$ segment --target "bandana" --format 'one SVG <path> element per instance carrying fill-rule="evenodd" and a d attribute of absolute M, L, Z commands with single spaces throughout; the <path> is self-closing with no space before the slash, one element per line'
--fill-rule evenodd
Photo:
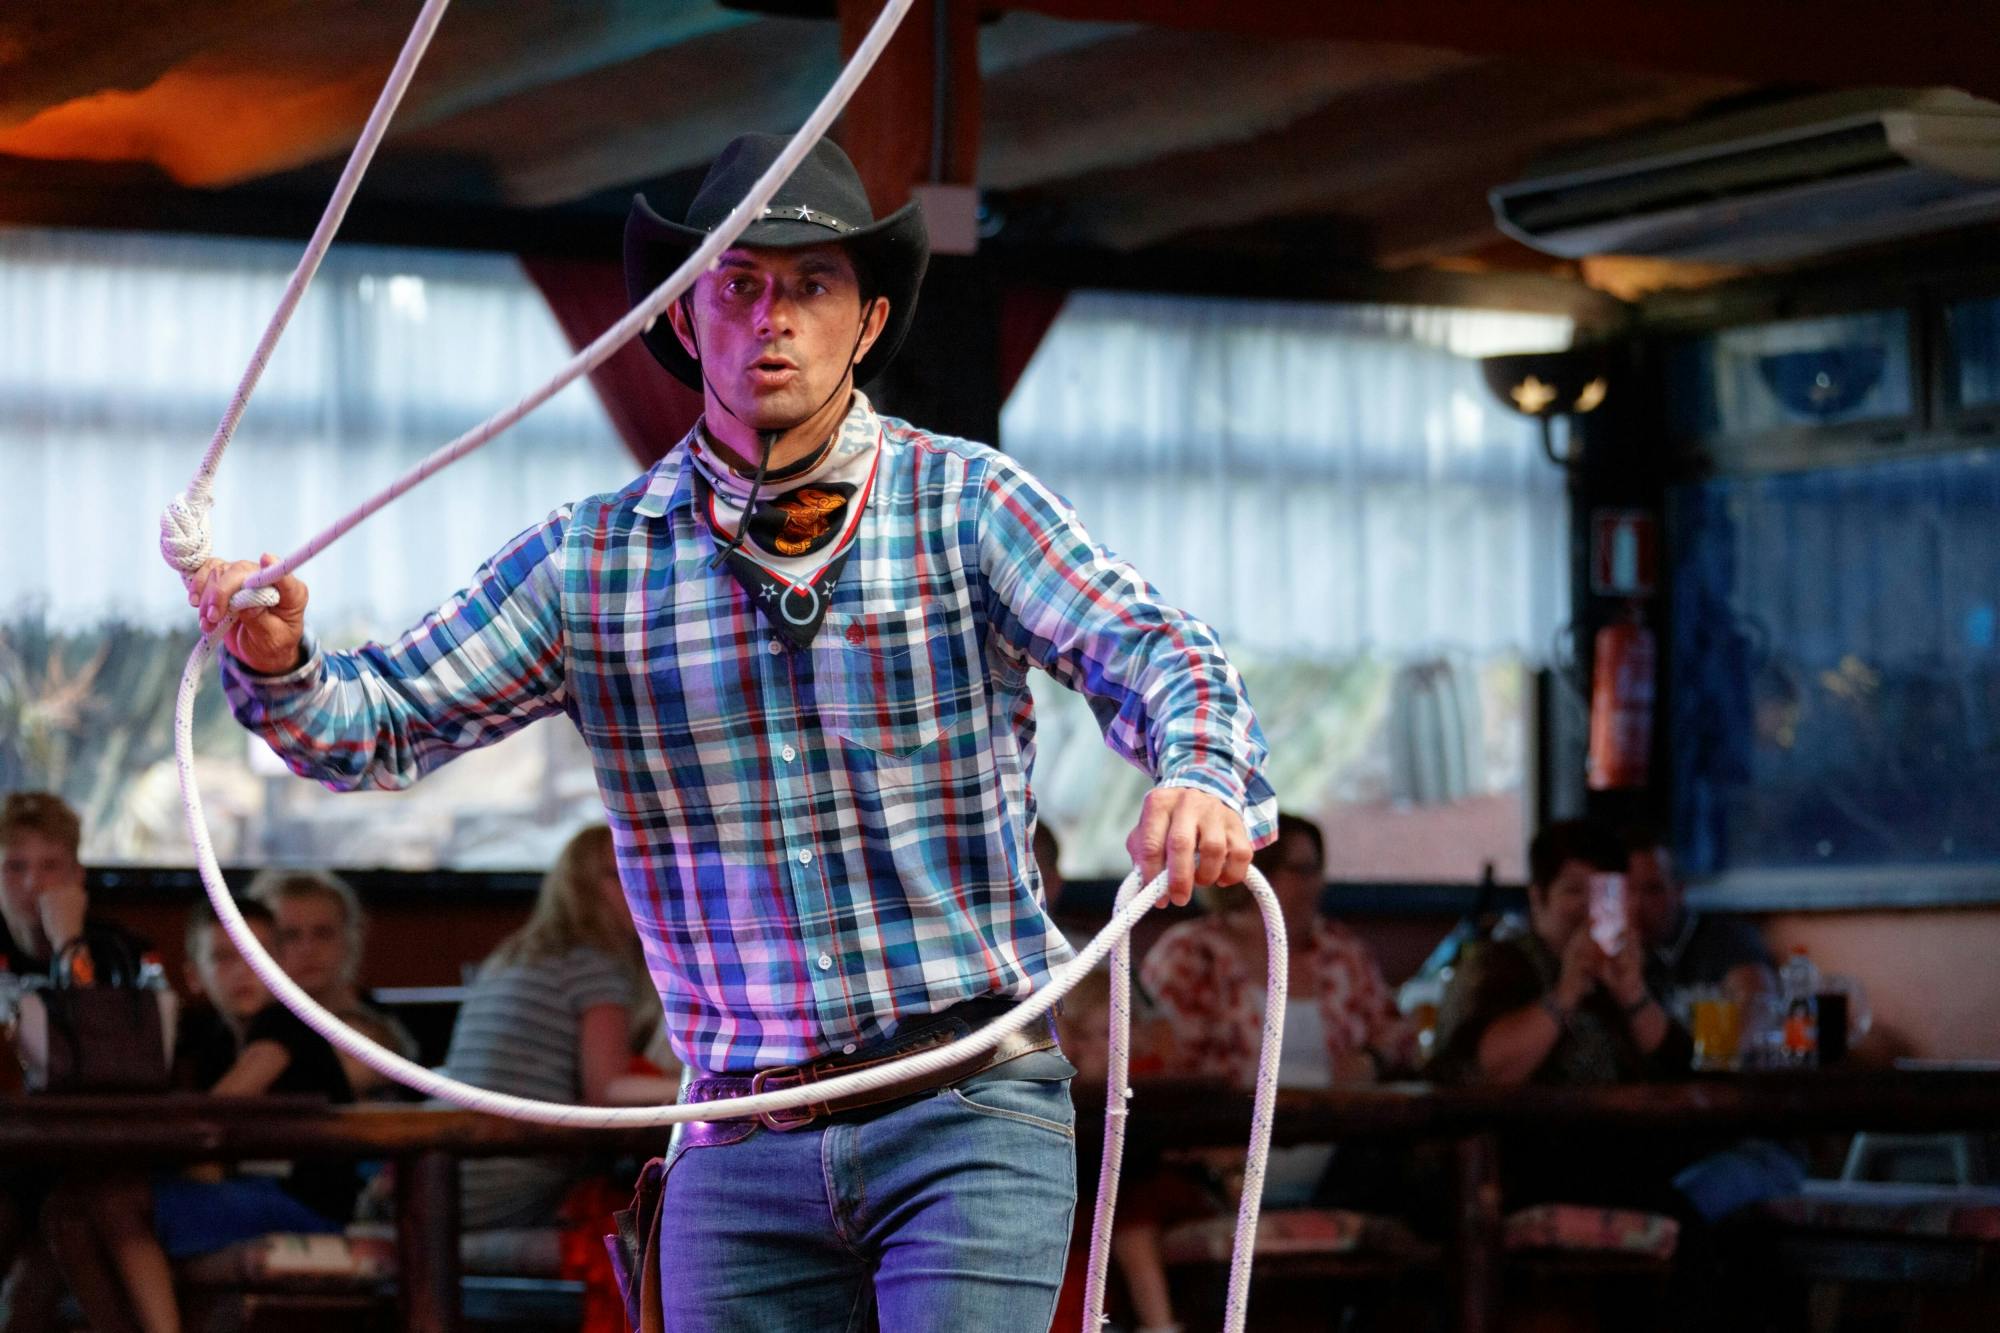
<path fill-rule="evenodd" d="M 751 500 L 752 481 L 723 462 L 702 431 L 695 432 L 689 447 L 696 488 L 696 504 L 720 550 L 730 547 L 740 530 L 745 539 L 725 556 L 725 564 L 775 630 L 794 649 L 808 646 L 818 631 L 865 511 L 880 454 L 880 430 L 866 425 L 868 414 L 851 411 L 838 432 L 815 454 L 766 477 L 746 518 L 744 505 Z"/>

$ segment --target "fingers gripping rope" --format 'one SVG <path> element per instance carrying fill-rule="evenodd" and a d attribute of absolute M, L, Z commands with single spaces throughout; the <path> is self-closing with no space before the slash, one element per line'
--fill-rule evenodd
<path fill-rule="evenodd" d="M 1066 969 L 1000 1020 L 946 1048 L 804 1087 L 688 1107 L 588 1108 L 535 1101 L 475 1088 L 413 1064 L 356 1033 L 304 993 L 264 950 L 234 905 L 213 853 L 193 764 L 193 701 L 231 620 L 227 618 L 195 645 L 180 683 L 174 717 L 177 766 L 188 828 L 202 880 L 221 924 L 271 993 L 329 1042 L 373 1069 L 421 1093 L 472 1109 L 539 1123 L 592 1127 L 666 1125 L 694 1119 L 725 1119 L 778 1111 L 933 1075 L 987 1049 L 1039 1019 L 1114 947 L 1113 1084 L 1106 1133 L 1106 1173 L 1092 1245 L 1088 1333 L 1100 1325 L 1114 1190 L 1123 1135 L 1129 1027 L 1129 930 L 1164 894 L 1164 875 L 1142 890 L 1136 873 L 1125 881 L 1113 921 Z M 449 464 L 473 452 L 610 356 L 655 320 L 757 217 L 846 105 L 915 0 L 889 0 L 840 76 L 783 152 L 714 233 L 665 282 L 539 388 L 441 448 L 292 554 L 252 575 L 230 602 L 231 611 L 277 603 L 273 585 L 369 516 Z M 212 557 L 209 519 L 219 462 L 282 332 L 313 278 L 449 0 L 427 0 L 338 183 L 319 224 L 188 487 L 167 507 L 160 524 L 162 554 L 190 585 Z M 1271 973 L 1263 1055 L 1225 1327 L 1232 1333 L 1243 1329 L 1251 1249 L 1274 1095 L 1284 999 L 1284 928 L 1269 888 L 1253 869 L 1248 880 L 1270 932 Z"/>

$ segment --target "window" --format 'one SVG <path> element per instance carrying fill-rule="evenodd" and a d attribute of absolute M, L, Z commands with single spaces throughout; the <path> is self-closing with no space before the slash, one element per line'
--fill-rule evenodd
<path fill-rule="evenodd" d="M 1906 311 L 1888 310 L 1824 318 L 1804 319 L 1736 328 L 1682 341 L 1670 350 L 1667 371 L 1669 406 L 1676 432 L 1684 438 L 1710 439 L 1748 436 L 1785 428 L 1814 427 L 1909 417 L 1913 413 L 1909 321 Z"/>
<path fill-rule="evenodd" d="M 0 535 L 8 575 L 0 602 L 0 786 L 60 789 L 86 815 L 87 856 L 97 862 L 188 863 L 173 769 L 170 702 L 195 633 L 179 584 L 157 555 L 158 513 L 189 477 L 292 270 L 297 246 L 197 238 L 0 229 L 0 472 L 9 478 L 9 520 Z M 222 471 L 214 524 L 218 552 L 288 551 L 429 452 L 515 398 L 566 360 L 570 349 L 535 291 L 510 258 L 340 246 L 330 255 L 270 365 Z M 289 775 L 230 719 L 213 680 L 201 695 L 198 768 L 223 860 L 336 863 L 353 866 L 522 868 L 545 866 L 563 837 L 599 811 L 587 760 L 570 727 L 541 726 L 452 764 L 408 793 L 334 796 Z M 398 632 L 444 600 L 503 541 L 565 501 L 621 485 L 637 471 L 587 387 L 574 385 L 510 433 L 372 519 L 307 567 L 316 633 L 335 648 Z"/>
<path fill-rule="evenodd" d="M 1989 409 L 2000 404 L 2000 296 L 1964 301 L 1947 306 L 1947 316 L 1955 377 L 1955 403 L 1962 408 Z"/>
<path fill-rule="evenodd" d="M 2000 630 L 2000 452 L 1976 451 L 1793 474 L 1714 480 L 1680 489 L 1671 510 L 1675 597 L 1671 697 L 1677 841 L 1687 870 L 1696 877 L 1815 871 L 1903 867 L 1929 883 L 1955 870 L 2000 864 Z"/>
<path fill-rule="evenodd" d="M 1531 425 L 1490 399 L 1474 356 L 1568 345 L 1568 320 L 1477 311 L 1268 303 L 1083 293 L 1072 297 L 1002 413 L 1002 445 L 1073 504 L 1096 539 L 1128 558 L 1172 601 L 1215 626 L 1242 671 L 1273 750 L 1271 775 L 1285 807 L 1318 819 L 1328 834 L 1330 876 L 1353 880 L 1472 881 L 1487 860 L 1512 877 L 1523 869 L 1526 665 L 1542 659 L 1568 609 L 1564 478 L 1544 461 Z M 1035 789 L 1072 875 L 1118 877 L 1129 869 L 1122 846 L 1149 780 L 1111 757 L 1081 702 L 1037 676 L 1039 735 Z"/>

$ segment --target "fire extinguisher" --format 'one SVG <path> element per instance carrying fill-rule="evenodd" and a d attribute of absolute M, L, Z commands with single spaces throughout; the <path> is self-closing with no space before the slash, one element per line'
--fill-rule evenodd
<path fill-rule="evenodd" d="M 1641 787 L 1648 782 L 1652 733 L 1656 651 L 1654 635 L 1642 622 L 1636 605 L 1622 618 L 1600 628 L 1595 638 L 1588 753 L 1588 785 L 1593 790 Z"/>

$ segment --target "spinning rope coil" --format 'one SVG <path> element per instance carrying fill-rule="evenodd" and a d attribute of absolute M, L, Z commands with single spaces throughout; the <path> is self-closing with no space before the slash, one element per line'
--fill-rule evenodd
<path fill-rule="evenodd" d="M 193 705 L 200 684 L 238 610 L 276 604 L 275 584 L 388 503 L 499 435 L 643 331 L 737 240 L 844 109 L 914 2 L 889 0 L 842 72 L 782 153 L 728 216 L 669 278 L 542 385 L 433 453 L 289 555 L 252 575 L 230 603 L 229 613 L 195 645 L 179 685 L 174 722 L 177 768 L 187 825 L 204 887 L 222 926 L 271 993 L 330 1043 L 386 1077 L 427 1096 L 469 1109 L 537 1123 L 585 1127 L 638 1127 L 766 1114 L 915 1080 L 957 1065 L 1044 1017 L 1072 987 L 1110 953 L 1112 960 L 1110 1059 L 1103 1164 L 1087 1274 L 1086 1331 L 1101 1325 L 1112 1226 L 1129 1097 L 1130 929 L 1165 895 L 1165 874 L 1142 886 L 1136 870 L 1121 884 L 1112 921 L 1066 968 L 1001 1018 L 949 1046 L 806 1086 L 699 1104 L 630 1108 L 584 1107 L 527 1099 L 473 1087 L 413 1063 L 360 1035 L 307 995 L 265 951 L 235 906 L 214 855 L 193 764 Z M 337 183 L 330 201 L 186 490 L 172 500 L 161 519 L 162 555 L 190 585 L 212 556 L 208 519 L 219 463 L 284 329 L 308 288 L 449 2 L 427 0 Z M 1287 982 L 1284 931 L 1275 896 L 1253 868 L 1247 884 L 1263 915 L 1269 940 L 1266 1017 L 1225 1317 L 1229 1333 L 1241 1333 L 1276 1086 Z"/>

